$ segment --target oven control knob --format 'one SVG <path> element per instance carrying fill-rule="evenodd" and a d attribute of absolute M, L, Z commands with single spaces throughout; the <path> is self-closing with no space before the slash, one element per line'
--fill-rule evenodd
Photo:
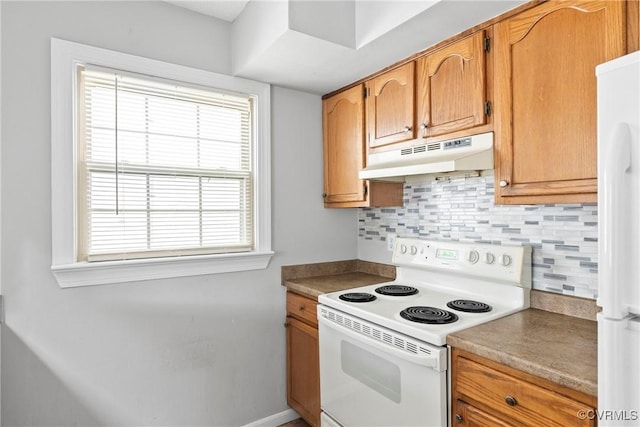
<path fill-rule="evenodd" d="M 479 254 L 477 250 L 472 250 L 468 252 L 467 257 L 467 261 L 472 264 L 474 264 L 478 262 L 479 258 Z"/>
<path fill-rule="evenodd" d="M 410 249 L 411 255 L 416 255 L 418 251 L 418 248 L 414 245 L 412 245 Z"/>
<path fill-rule="evenodd" d="M 489 252 L 488 251 L 485 255 L 485 257 L 484 262 L 487 264 L 493 264 L 495 261 L 495 256 L 493 253 Z"/>
<path fill-rule="evenodd" d="M 509 266 L 512 262 L 512 257 L 506 254 L 502 254 L 498 259 L 499 263 L 504 266 Z"/>
<path fill-rule="evenodd" d="M 407 246 L 405 244 L 401 244 L 400 247 L 400 251 L 403 255 L 404 254 L 407 252 Z"/>

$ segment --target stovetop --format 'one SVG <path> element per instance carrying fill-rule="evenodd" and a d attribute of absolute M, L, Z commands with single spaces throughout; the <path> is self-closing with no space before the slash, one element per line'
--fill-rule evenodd
<path fill-rule="evenodd" d="M 403 296 L 391 296 L 375 293 L 375 289 L 383 284 L 370 285 L 342 291 L 325 294 L 319 296 L 320 303 L 415 338 L 436 345 L 445 345 L 447 334 L 501 317 L 505 316 L 528 307 L 528 297 L 525 304 L 524 289 L 515 287 L 511 290 L 512 296 L 510 300 L 501 301 L 492 296 L 472 295 L 452 292 L 432 286 L 418 285 L 414 283 L 410 285 L 418 289 L 418 294 Z M 402 317 L 401 312 L 407 308 L 416 306 L 432 307 L 450 312 L 457 316 L 457 320 L 453 323 L 441 324 L 426 324 L 413 322 Z M 458 299 L 469 299 L 491 305 L 491 312 L 469 313 L 451 309 L 447 307 L 447 303 Z M 362 293 L 374 295 L 376 300 L 366 302 L 350 302 L 339 299 L 340 295 L 348 293 Z M 401 282 L 390 282 L 394 284 L 408 285 Z"/>
<path fill-rule="evenodd" d="M 397 268 L 397 279 L 393 282 L 371 285 L 320 295 L 319 303 L 369 321 L 419 340 L 436 345 L 445 345 L 447 334 L 514 313 L 529 307 L 530 275 L 530 248 L 467 244 L 456 242 L 429 242 L 421 240 L 403 238 L 396 241 L 393 258 Z M 470 312 L 452 308 L 447 304 L 461 299 L 463 308 L 481 308 L 481 312 Z M 345 300 L 344 296 L 355 294 L 355 301 Z M 390 292 L 375 292 L 381 288 L 392 288 Z M 425 318 L 430 322 L 434 316 L 436 323 L 422 323 Z M 402 287 L 401 292 L 394 290 L 396 286 Z M 412 319 L 411 313 L 417 315 L 418 319 Z"/>

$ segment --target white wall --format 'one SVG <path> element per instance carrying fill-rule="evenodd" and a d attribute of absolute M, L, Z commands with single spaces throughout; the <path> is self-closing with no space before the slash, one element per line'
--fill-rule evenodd
<path fill-rule="evenodd" d="M 232 56 L 233 70 L 242 70 L 265 51 L 288 30 L 288 2 L 284 1 L 250 1 L 234 22 L 231 30 Z"/>
<path fill-rule="evenodd" d="M 392 2 L 374 1 L 355 2 L 355 31 L 356 47 L 359 48 L 369 43 L 407 21 L 411 19 L 440 1 L 405 1 L 397 0 Z"/>
<path fill-rule="evenodd" d="M 356 5 L 354 0 L 349 0 L 345 1 L 337 0 L 327 2 L 303 0 L 292 0 L 288 3 L 289 9 L 289 29 L 307 34 L 317 38 L 335 43 L 351 48 L 355 48 L 356 34 L 356 29 L 355 25 L 356 19 Z"/>
<path fill-rule="evenodd" d="M 321 100 L 316 96 L 279 88 L 272 89 L 273 201 L 273 241 L 276 254 L 267 270 L 239 273 L 60 290 L 51 274 L 50 107 L 50 83 L 49 38 L 55 37 L 223 73 L 230 73 L 229 24 L 160 2 L 1 2 L 2 125 L 1 194 L 2 212 L 2 281 L 6 307 L 6 322 L 2 327 L 2 423 L 6 426 L 72 425 L 147 426 L 243 425 L 285 410 L 285 376 L 284 289 L 280 284 L 280 265 L 354 258 L 357 252 L 357 211 L 322 209 Z"/>

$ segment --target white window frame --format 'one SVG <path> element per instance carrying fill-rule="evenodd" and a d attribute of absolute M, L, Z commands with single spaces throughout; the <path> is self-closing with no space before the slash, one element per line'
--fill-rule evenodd
<path fill-rule="evenodd" d="M 52 148 L 51 157 L 52 215 L 52 272 L 62 288 L 156 279 L 266 269 L 274 253 L 271 249 L 270 85 L 263 83 L 183 66 L 53 38 L 51 42 L 51 128 Z M 76 106 L 77 78 L 76 68 L 79 64 L 90 64 L 251 95 L 255 97 L 253 124 L 257 141 L 253 144 L 254 190 L 255 247 L 252 252 L 94 262 L 77 262 L 77 176 Z"/>

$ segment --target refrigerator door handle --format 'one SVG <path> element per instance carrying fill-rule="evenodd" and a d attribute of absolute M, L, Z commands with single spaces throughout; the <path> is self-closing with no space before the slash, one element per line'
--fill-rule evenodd
<path fill-rule="evenodd" d="M 627 123 L 621 122 L 616 125 L 606 145 L 607 149 L 603 173 L 604 205 L 603 214 L 600 219 L 603 223 L 600 238 L 604 246 L 603 257 L 599 266 L 599 281 L 600 285 L 598 303 L 603 309 L 603 317 L 620 319 L 628 314 L 628 309 L 625 305 L 625 296 L 623 292 L 622 280 L 629 276 L 623 273 L 628 267 L 623 261 L 621 254 L 625 253 L 630 244 L 628 229 L 628 213 L 630 209 L 627 184 L 625 185 L 625 176 L 631 167 L 631 132 Z"/>

